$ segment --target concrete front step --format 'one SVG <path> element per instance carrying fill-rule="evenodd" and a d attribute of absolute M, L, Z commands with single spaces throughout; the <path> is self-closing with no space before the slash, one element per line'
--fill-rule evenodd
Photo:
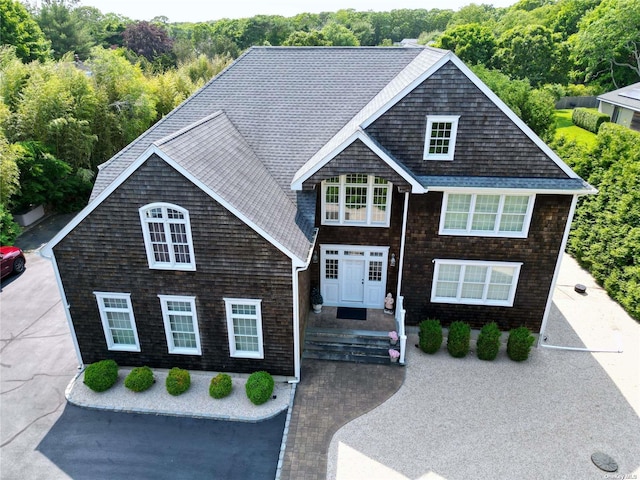
<path fill-rule="evenodd" d="M 390 362 L 388 351 L 391 346 L 386 332 L 380 332 L 360 330 L 328 329 L 318 328 L 307 328 L 303 358 L 309 358 L 360 363 L 389 364 Z"/>

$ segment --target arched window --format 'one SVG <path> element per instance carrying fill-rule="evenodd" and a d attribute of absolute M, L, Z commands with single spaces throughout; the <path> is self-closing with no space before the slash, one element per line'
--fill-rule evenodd
<path fill-rule="evenodd" d="M 189 217 L 188 211 L 176 205 L 161 203 L 153 203 L 139 209 L 149 267 L 155 269 L 195 270 L 195 262 Z"/>

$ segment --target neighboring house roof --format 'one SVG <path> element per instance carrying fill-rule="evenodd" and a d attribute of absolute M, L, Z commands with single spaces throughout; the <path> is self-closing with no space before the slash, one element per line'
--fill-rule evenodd
<path fill-rule="evenodd" d="M 609 92 L 602 95 L 598 96 L 598 100 L 635 111 L 640 112 L 640 82 L 634 84 Z"/>

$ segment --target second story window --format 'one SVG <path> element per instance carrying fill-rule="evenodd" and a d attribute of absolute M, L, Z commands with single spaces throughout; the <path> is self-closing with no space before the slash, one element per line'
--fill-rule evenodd
<path fill-rule="evenodd" d="M 392 184 L 382 178 L 364 174 L 349 174 L 334 177 L 322 182 L 322 224 L 327 225 L 380 226 L 389 226 Z"/>
<path fill-rule="evenodd" d="M 176 205 L 157 203 L 144 206 L 139 209 L 149 267 L 155 269 L 190 270 L 195 270 L 195 263 L 188 211 Z"/>
<path fill-rule="evenodd" d="M 427 122 L 425 140 L 425 145 L 423 159 L 428 160 L 453 160 L 454 156 L 459 116 L 427 116 Z"/>

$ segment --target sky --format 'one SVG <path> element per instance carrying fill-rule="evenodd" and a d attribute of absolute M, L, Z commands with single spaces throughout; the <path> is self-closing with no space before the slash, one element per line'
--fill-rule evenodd
<path fill-rule="evenodd" d="M 135 20 L 150 20 L 157 16 L 167 16 L 170 22 L 202 22 L 227 18 L 245 18 L 260 14 L 290 16 L 305 12 L 315 13 L 350 8 L 360 11 L 386 11 L 403 8 L 414 9 L 423 8 L 428 10 L 436 8 L 456 10 L 471 3 L 482 4 L 492 4 L 496 7 L 505 7 L 514 4 L 517 0 L 390 0 L 324 0 L 320 1 L 302 0 L 148 0 L 80 0 L 80 5 L 97 7 L 102 13 L 116 13 Z"/>

